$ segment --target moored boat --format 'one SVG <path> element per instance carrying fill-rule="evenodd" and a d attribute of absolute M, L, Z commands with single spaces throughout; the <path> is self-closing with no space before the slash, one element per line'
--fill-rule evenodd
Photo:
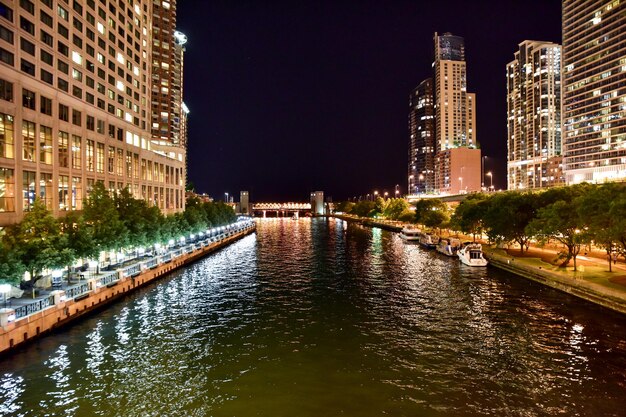
<path fill-rule="evenodd" d="M 405 227 L 401 230 L 400 237 L 403 239 L 409 241 L 418 241 L 420 237 L 420 233 L 421 233 L 420 229 L 412 227 Z"/>
<path fill-rule="evenodd" d="M 461 262 L 466 265 L 476 267 L 483 267 L 487 266 L 488 262 L 483 256 L 482 250 L 482 246 L 477 243 L 469 243 L 460 248 L 457 252 L 457 254 Z"/>
<path fill-rule="evenodd" d="M 434 249 L 439 241 L 439 237 L 435 235 L 433 235 L 429 233 L 422 233 L 419 238 L 419 241 L 420 245 L 426 248 L 430 249 Z"/>
<path fill-rule="evenodd" d="M 461 245 L 460 240 L 455 238 L 442 238 L 437 245 L 436 250 L 444 255 L 452 257 L 457 256 L 457 252 Z"/>

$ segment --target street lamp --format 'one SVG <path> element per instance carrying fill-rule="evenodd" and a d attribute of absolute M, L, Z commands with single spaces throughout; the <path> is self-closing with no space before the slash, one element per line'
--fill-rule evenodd
<path fill-rule="evenodd" d="M 399 184 L 396 184 L 395 189 L 395 197 L 398 198 L 400 193 L 399 186 Z"/>
<path fill-rule="evenodd" d="M 385 199 L 387 199 L 388 194 L 389 193 L 385 191 L 384 194 Z"/>
<path fill-rule="evenodd" d="M 491 171 L 486 174 L 488 177 L 489 175 L 490 181 L 489 191 L 491 191 L 493 187 L 493 181 L 492 183 L 493 176 Z"/>
<path fill-rule="evenodd" d="M 228 203 L 228 201 L 229 193 L 227 192 L 225 192 L 225 202 Z"/>
<path fill-rule="evenodd" d="M 419 174 L 418 180 L 419 178 L 418 186 L 418 190 L 419 188 L 420 183 L 422 183 L 424 179 L 424 175 L 423 174 Z"/>
<path fill-rule="evenodd" d="M 376 199 L 378 195 L 378 191 L 374 191 L 374 198 L 373 196 L 374 200 Z"/>
<path fill-rule="evenodd" d="M 459 177 L 460 185 L 460 187 L 459 194 L 461 194 L 463 189 L 463 177 Z"/>

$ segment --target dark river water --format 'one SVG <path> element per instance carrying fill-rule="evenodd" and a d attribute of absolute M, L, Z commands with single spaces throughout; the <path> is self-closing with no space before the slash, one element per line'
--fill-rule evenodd
<path fill-rule="evenodd" d="M 259 220 L 257 232 L 94 315 L 26 347 L 0 361 L 0 416 L 622 416 L 626 415 L 626 317 L 497 270 L 464 267 L 457 261 L 403 242 L 397 234 L 324 219 Z"/>

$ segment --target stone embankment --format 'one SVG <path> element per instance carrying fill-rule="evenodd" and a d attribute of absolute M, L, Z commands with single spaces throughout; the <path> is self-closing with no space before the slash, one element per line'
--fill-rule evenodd
<path fill-rule="evenodd" d="M 93 312 L 134 291 L 165 276 L 175 270 L 199 259 L 255 231 L 257 226 L 252 220 L 234 227 L 228 228 L 220 235 L 175 249 L 149 259 L 144 260 L 117 270 L 95 276 L 85 282 L 63 290 L 57 290 L 42 298 L 35 300 L 20 311 L 10 308 L 0 309 L 0 355 L 10 353 L 20 346 L 65 325 L 70 324 L 80 317 Z"/>

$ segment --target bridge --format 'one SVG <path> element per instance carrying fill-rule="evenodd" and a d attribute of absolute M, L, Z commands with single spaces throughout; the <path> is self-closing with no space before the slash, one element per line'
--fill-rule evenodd
<path fill-rule="evenodd" d="M 288 202 L 284 203 L 256 203 L 252 204 L 252 212 L 256 215 L 264 217 L 283 217 L 300 216 L 302 213 L 311 215 L 311 203 Z"/>

